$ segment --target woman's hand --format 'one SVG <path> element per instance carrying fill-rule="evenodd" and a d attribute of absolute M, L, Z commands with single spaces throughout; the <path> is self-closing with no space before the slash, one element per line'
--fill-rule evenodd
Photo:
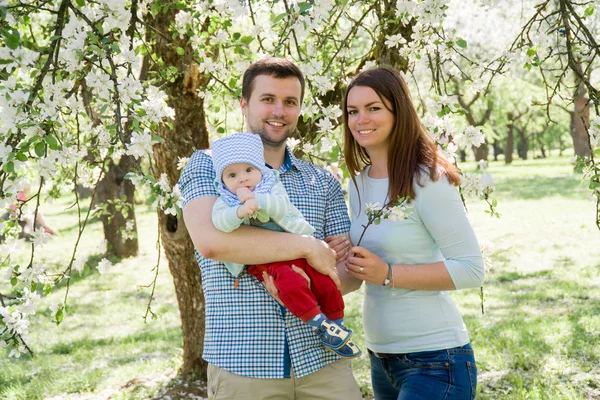
<path fill-rule="evenodd" d="M 324 240 L 329 246 L 329 247 L 336 252 L 336 260 L 338 263 L 346 260 L 348 257 L 351 244 L 348 233 L 339 235 L 326 237 Z"/>
<path fill-rule="evenodd" d="M 350 255 L 346 263 L 347 272 L 353 277 L 375 284 L 383 284 L 388 274 L 388 264 L 381 258 L 362 247 L 352 247 L 350 250 Z"/>
<path fill-rule="evenodd" d="M 285 307 L 278 294 L 278 290 L 274 282 L 274 278 L 270 275 L 268 275 L 266 271 L 263 271 L 263 285 L 272 297 L 280 304 Z M 304 270 L 292 264 L 293 271 L 301 275 L 307 280 L 309 288 L 311 287 L 311 281 L 307 274 L 306 274 Z"/>

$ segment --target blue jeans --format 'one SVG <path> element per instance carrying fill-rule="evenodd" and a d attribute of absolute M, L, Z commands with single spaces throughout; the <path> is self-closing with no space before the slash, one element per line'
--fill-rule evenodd
<path fill-rule="evenodd" d="M 378 354 L 381 358 L 369 351 L 371 366 L 371 373 L 372 383 L 376 400 L 471 400 L 475 398 L 477 378 L 477 369 L 471 344 L 459 347 L 442 350 L 417 352 L 404 354 Z"/>

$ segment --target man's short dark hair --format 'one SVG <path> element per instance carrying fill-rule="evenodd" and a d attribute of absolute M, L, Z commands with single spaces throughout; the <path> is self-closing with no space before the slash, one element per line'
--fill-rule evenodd
<path fill-rule="evenodd" d="M 244 73 L 242 85 L 242 97 L 249 100 L 254 89 L 254 80 L 257 76 L 264 75 L 272 76 L 278 79 L 282 79 L 291 77 L 295 77 L 300 81 L 301 87 L 301 96 L 300 101 L 303 100 L 305 88 L 305 80 L 303 75 L 299 68 L 293 63 L 286 59 L 269 57 L 255 62 L 248 67 Z"/>

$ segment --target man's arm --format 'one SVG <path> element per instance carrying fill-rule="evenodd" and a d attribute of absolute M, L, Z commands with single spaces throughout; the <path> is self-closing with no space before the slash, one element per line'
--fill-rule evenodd
<path fill-rule="evenodd" d="M 216 196 L 200 196 L 188 202 L 183 210 L 183 217 L 190 236 L 196 248 L 203 257 L 228 262 L 233 262 L 247 264 L 260 264 L 300 258 L 305 258 L 313 268 L 322 273 L 331 276 L 335 283 L 339 282 L 336 274 L 335 263 L 336 254 L 325 243 L 310 236 L 296 235 L 284 232 L 279 232 L 243 225 L 231 233 L 224 233 L 216 229 L 213 224 L 211 215 L 213 206 L 217 198 Z"/>

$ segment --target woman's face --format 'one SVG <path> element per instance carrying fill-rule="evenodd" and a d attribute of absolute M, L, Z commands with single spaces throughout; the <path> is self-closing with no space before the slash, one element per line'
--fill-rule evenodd
<path fill-rule="evenodd" d="M 390 111 L 391 105 L 387 100 L 380 98 L 378 94 L 371 88 L 366 86 L 356 86 L 349 90 L 347 98 L 347 109 L 349 129 L 357 143 L 368 151 L 380 148 L 387 149 L 389 138 L 393 128 L 395 120 L 394 114 Z"/>

